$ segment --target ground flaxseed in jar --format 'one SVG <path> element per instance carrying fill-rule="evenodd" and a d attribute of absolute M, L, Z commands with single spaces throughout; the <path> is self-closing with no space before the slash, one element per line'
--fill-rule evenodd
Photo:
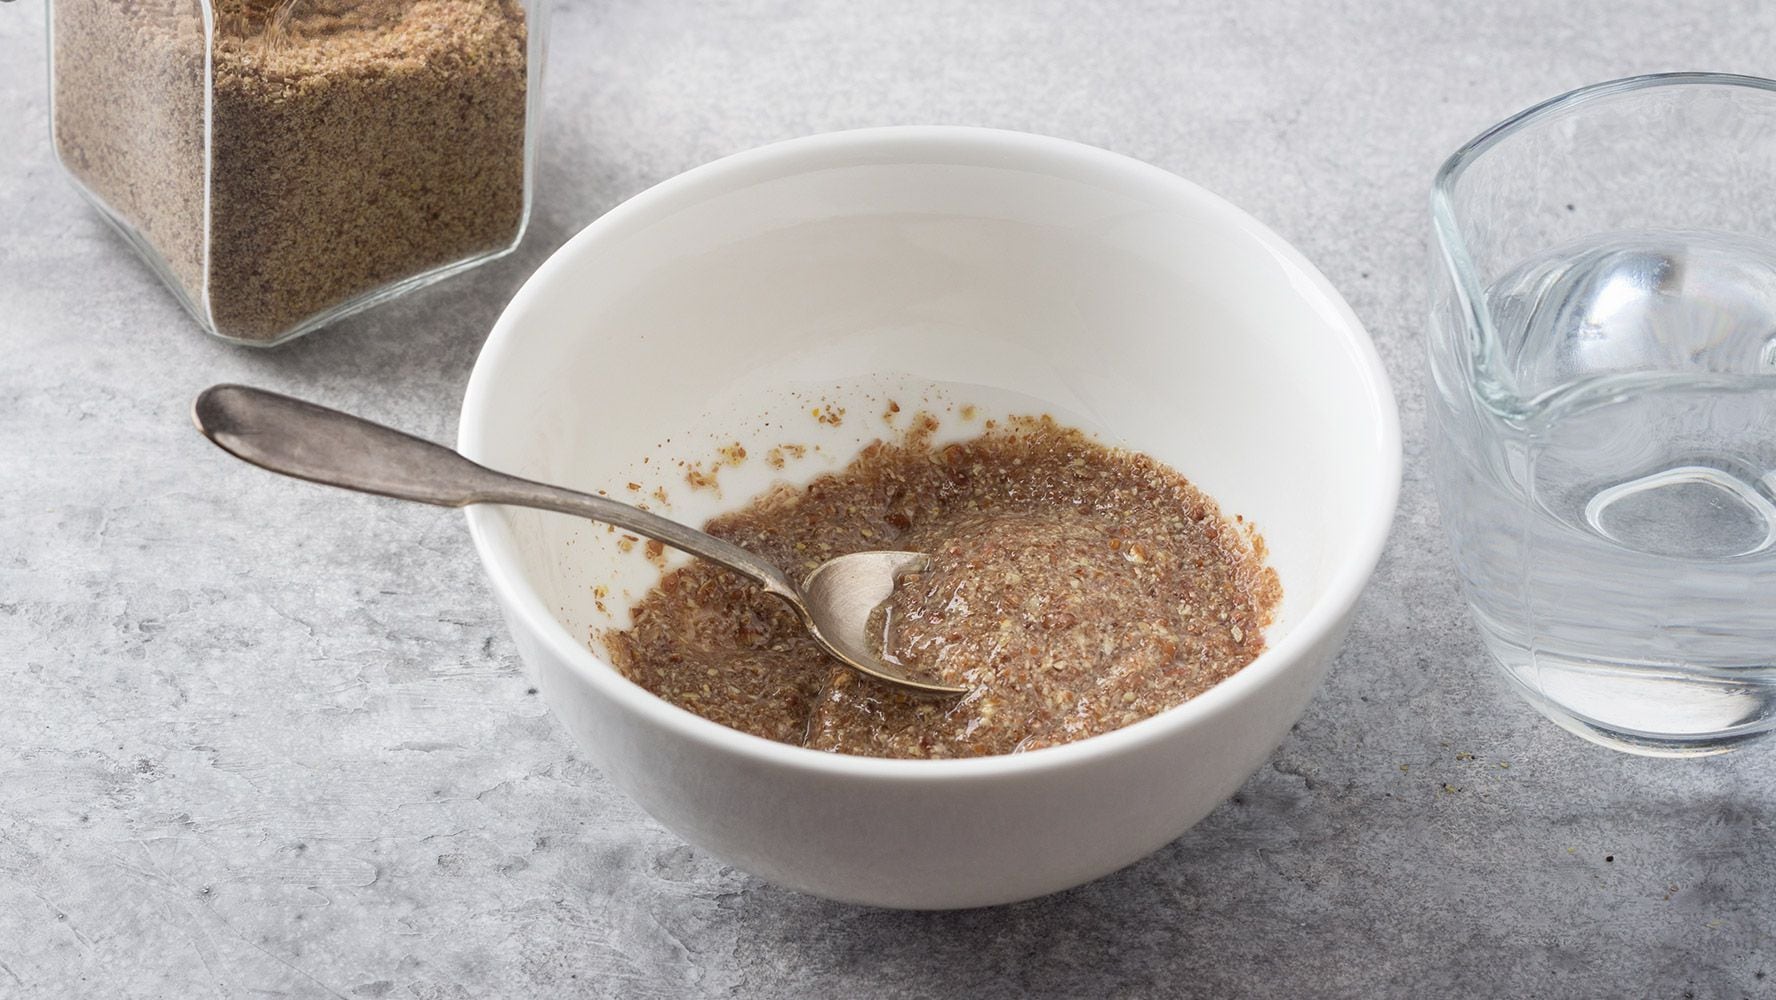
<path fill-rule="evenodd" d="M 523 0 L 52 0 L 54 142 L 62 162 L 101 209 L 145 250 L 209 331 L 234 340 L 263 343 L 282 340 L 389 292 L 515 245 L 525 214 L 533 18 Z"/>
<path fill-rule="evenodd" d="M 700 561 L 672 571 L 633 610 L 631 627 L 601 636 L 613 662 L 624 675 L 660 697 L 716 722 L 773 740 L 836 752 L 882 757 L 933 758 L 1002 754 L 1073 741 L 1119 728 L 1195 697 L 1253 660 L 1282 593 L 1257 534 L 1229 519 L 1184 477 L 1146 456 L 1105 447 L 1046 418 L 1012 421 L 969 441 L 933 448 L 928 441 L 934 422 L 925 417 L 904 442 L 871 444 L 849 467 L 800 489 L 782 487 L 706 526 L 709 531 L 770 558 L 795 576 L 838 554 L 875 549 L 922 551 L 931 557 L 927 570 L 904 579 L 882 615 L 882 651 L 916 672 L 971 689 L 947 701 L 906 694 L 833 663 L 814 645 L 788 607 L 735 574 Z"/>

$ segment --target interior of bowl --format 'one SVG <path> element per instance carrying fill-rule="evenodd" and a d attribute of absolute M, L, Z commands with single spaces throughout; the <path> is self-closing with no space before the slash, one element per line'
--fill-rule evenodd
<path fill-rule="evenodd" d="M 988 419 L 1041 412 L 1167 463 L 1261 531 L 1285 594 L 1268 639 L 1274 647 L 1342 585 L 1346 603 L 1369 572 L 1392 508 L 1399 452 L 1391 401 L 1371 348 L 1348 309 L 1307 264 L 1249 217 L 1176 177 L 1118 156 L 1058 141 L 979 130 L 897 129 L 818 137 L 743 154 L 666 183 L 611 212 L 550 259 L 503 316 L 472 379 L 461 432 L 464 451 L 492 467 L 636 502 L 693 525 L 743 503 L 775 481 L 803 482 L 844 465 L 869 441 L 899 435 L 915 412 L 932 413 L 946 438 L 977 435 Z M 629 609 L 660 575 L 645 546 L 596 524 L 531 511 L 490 509 L 473 513 L 479 529 L 572 638 L 602 657 L 595 635 L 627 623 Z"/>

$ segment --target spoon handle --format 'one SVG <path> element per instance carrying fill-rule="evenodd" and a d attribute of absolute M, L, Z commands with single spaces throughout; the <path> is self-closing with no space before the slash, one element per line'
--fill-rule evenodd
<path fill-rule="evenodd" d="M 806 616 L 798 588 L 780 569 L 749 551 L 714 536 L 617 501 L 531 481 L 490 470 L 445 447 L 352 415 L 299 399 L 247 386 L 224 384 L 207 388 L 194 400 L 193 419 L 200 432 L 234 457 L 285 476 L 377 495 L 447 507 L 495 503 L 560 512 L 611 524 L 737 571 L 787 600 Z"/>

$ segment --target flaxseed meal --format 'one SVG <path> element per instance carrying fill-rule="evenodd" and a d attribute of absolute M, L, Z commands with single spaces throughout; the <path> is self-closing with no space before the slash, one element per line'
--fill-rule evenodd
<path fill-rule="evenodd" d="M 523 221 L 525 180 L 528 27 L 520 0 L 210 0 L 213 27 L 208 46 L 199 0 L 53 0 L 54 137 L 61 160 L 108 212 L 133 229 L 164 264 L 185 299 L 216 333 L 243 341 L 273 341 L 359 296 L 514 243 Z"/>
<path fill-rule="evenodd" d="M 1012 421 L 970 441 L 933 448 L 928 417 L 906 441 L 872 444 L 849 467 L 798 490 L 782 487 L 706 526 L 709 531 L 774 560 L 796 576 L 837 555 L 872 549 L 920 550 L 932 558 L 926 572 L 906 577 L 880 615 L 883 652 L 921 674 L 968 686 L 969 694 L 946 700 L 907 695 L 826 659 L 785 605 L 734 574 L 700 561 L 672 571 L 634 608 L 631 628 L 602 636 L 613 662 L 624 675 L 662 698 L 723 725 L 778 741 L 836 752 L 882 757 L 935 758 L 1003 754 L 1081 739 L 1127 725 L 1195 697 L 1257 656 L 1282 589 L 1255 533 L 1222 516 L 1215 503 L 1175 472 L 1148 457 L 1105 447 L 1046 418 Z"/>

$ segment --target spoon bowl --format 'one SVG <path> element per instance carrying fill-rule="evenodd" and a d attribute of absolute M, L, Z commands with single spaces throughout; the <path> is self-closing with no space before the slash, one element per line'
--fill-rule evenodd
<path fill-rule="evenodd" d="M 221 384 L 203 390 L 193 404 L 193 420 L 200 432 L 231 455 L 270 471 L 313 482 L 394 498 L 448 507 L 498 503 L 566 513 L 617 526 L 739 572 L 791 606 L 821 648 L 837 661 L 906 691 L 926 695 L 960 695 L 968 689 L 921 677 L 882 660 L 872 650 L 867 628 L 872 611 L 892 596 L 899 575 L 922 568 L 926 556 L 913 552 L 871 551 L 840 556 L 815 567 L 800 586 L 773 564 L 725 540 L 618 501 L 506 475 L 480 465 L 443 446 L 318 404 L 248 386 Z"/>

